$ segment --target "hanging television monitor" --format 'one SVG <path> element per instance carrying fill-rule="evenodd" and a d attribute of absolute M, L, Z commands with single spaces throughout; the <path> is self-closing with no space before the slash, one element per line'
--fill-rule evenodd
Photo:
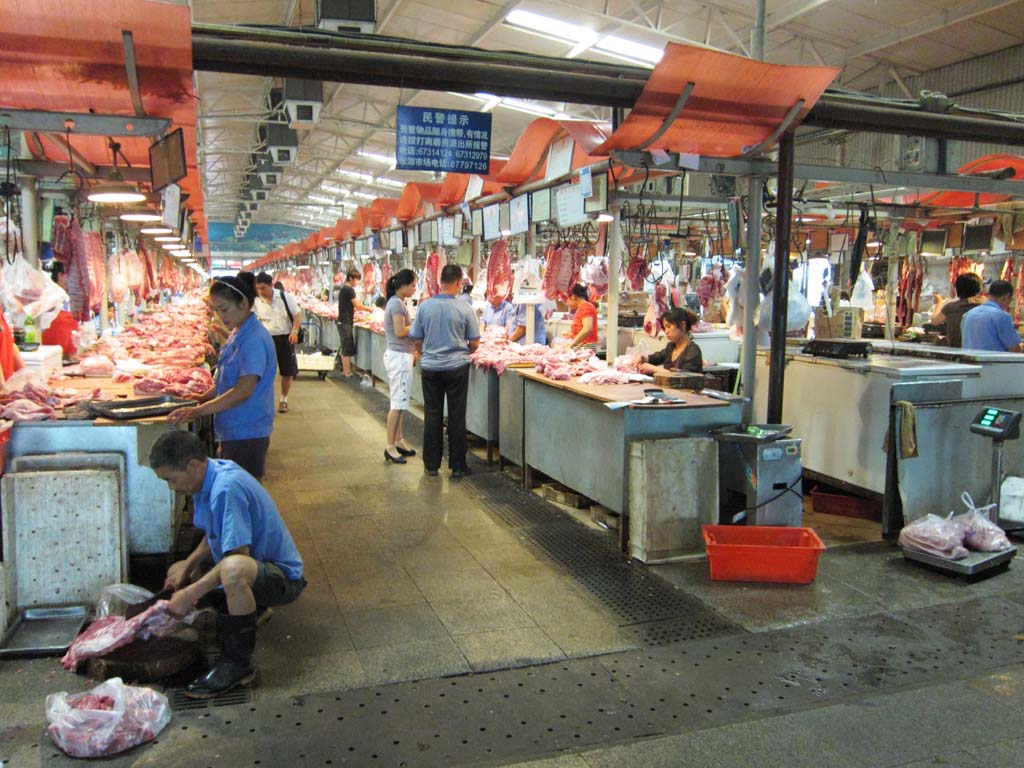
<path fill-rule="evenodd" d="M 186 177 L 187 170 L 183 130 L 179 128 L 149 146 L 149 155 L 152 190 L 155 192 Z"/>
<path fill-rule="evenodd" d="M 920 244 L 920 254 L 926 256 L 944 256 L 948 232 L 944 227 L 939 229 L 925 230 L 922 232 Z"/>
<path fill-rule="evenodd" d="M 961 255 L 966 255 L 986 253 L 990 252 L 992 248 L 994 225 L 990 224 L 976 225 L 966 224 L 964 228 L 961 250 Z"/>

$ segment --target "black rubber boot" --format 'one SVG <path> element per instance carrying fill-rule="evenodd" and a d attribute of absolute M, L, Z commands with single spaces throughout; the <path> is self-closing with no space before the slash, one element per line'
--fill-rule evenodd
<path fill-rule="evenodd" d="M 255 679 L 255 669 L 252 662 L 252 658 L 255 646 L 256 612 L 245 615 L 237 616 L 224 614 L 218 617 L 218 629 L 221 641 L 221 657 L 215 666 L 206 674 L 190 683 L 184 692 L 187 697 L 201 699 L 212 698 L 240 686 L 250 684 Z"/>

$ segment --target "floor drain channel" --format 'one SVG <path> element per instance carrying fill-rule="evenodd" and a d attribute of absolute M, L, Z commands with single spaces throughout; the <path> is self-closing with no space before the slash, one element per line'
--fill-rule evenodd
<path fill-rule="evenodd" d="M 168 691 L 169 699 L 172 711 L 188 711 L 203 710 L 215 707 L 231 706 L 252 703 L 256 700 L 255 687 L 255 681 L 252 685 L 239 687 L 213 698 L 207 699 L 193 699 L 186 696 L 184 689 L 178 688 Z"/>
<path fill-rule="evenodd" d="M 488 512 L 510 527 L 528 543 L 562 568 L 603 606 L 618 616 L 623 627 L 642 645 L 660 646 L 682 641 L 737 633 L 740 629 L 696 599 L 680 591 L 635 563 L 623 560 L 611 536 L 582 525 L 543 499 L 519 489 L 510 481 L 496 473 L 474 475 L 471 486 L 481 495 L 481 503 Z"/>

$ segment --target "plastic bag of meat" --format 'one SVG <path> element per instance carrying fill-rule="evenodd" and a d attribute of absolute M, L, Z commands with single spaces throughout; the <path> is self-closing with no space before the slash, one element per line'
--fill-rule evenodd
<path fill-rule="evenodd" d="M 907 525 L 901 530 L 898 541 L 900 546 L 918 550 L 952 560 L 958 560 L 967 556 L 968 552 L 963 545 L 963 531 L 953 520 L 952 513 L 946 519 L 931 513 Z"/>
<path fill-rule="evenodd" d="M 969 511 L 953 517 L 952 522 L 958 526 L 963 536 L 963 543 L 968 549 L 986 552 L 994 552 L 1006 550 L 1012 546 L 1002 528 L 989 518 L 989 513 L 996 505 L 990 505 L 979 508 L 975 507 L 973 500 L 969 493 L 963 492 L 961 499 Z"/>
<path fill-rule="evenodd" d="M 46 700 L 47 733 L 61 750 L 72 757 L 87 758 L 114 755 L 154 739 L 171 721 L 171 712 L 168 700 L 164 695 L 149 688 L 128 686 L 119 678 L 113 678 L 85 693 L 70 695 L 65 692 L 49 695 Z"/>

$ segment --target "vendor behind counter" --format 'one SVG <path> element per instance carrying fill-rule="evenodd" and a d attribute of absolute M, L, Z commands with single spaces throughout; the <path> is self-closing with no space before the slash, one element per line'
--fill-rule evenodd
<path fill-rule="evenodd" d="M 661 316 L 662 327 L 669 341 L 664 349 L 644 356 L 639 370 L 644 373 L 652 374 L 664 371 L 703 373 L 703 360 L 700 348 L 692 339 L 692 328 L 698 321 L 696 314 L 686 309 L 675 307 Z"/>

